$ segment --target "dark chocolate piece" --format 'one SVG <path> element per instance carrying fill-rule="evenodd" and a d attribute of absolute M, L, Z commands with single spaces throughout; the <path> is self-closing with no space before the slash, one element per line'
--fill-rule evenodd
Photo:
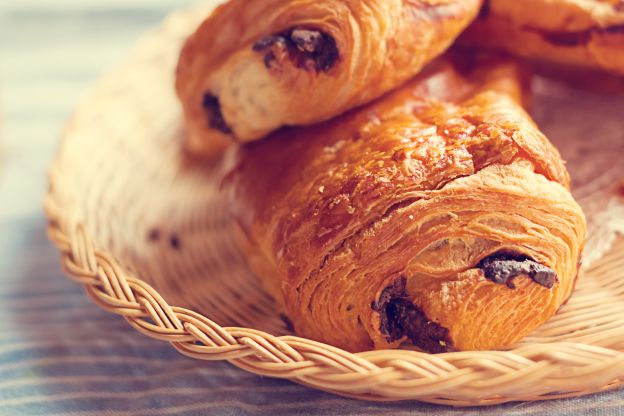
<path fill-rule="evenodd" d="M 326 42 L 325 35 L 320 32 L 302 29 L 296 29 L 291 32 L 290 38 L 300 51 L 310 53 L 310 54 L 321 51 L 326 45 L 325 44 Z"/>
<path fill-rule="evenodd" d="M 334 38 L 328 34 L 320 31 L 300 28 L 294 28 L 285 32 L 265 37 L 260 39 L 252 45 L 252 50 L 256 52 L 265 52 L 264 61 L 266 68 L 271 68 L 271 67 L 276 58 L 273 49 L 276 44 L 281 44 L 287 49 L 290 58 L 298 68 L 306 69 L 313 69 L 319 72 L 327 72 L 332 68 L 339 57 L 339 52 Z"/>
<path fill-rule="evenodd" d="M 272 65 L 276 58 L 272 48 L 276 44 L 283 43 L 284 47 L 287 47 L 287 40 L 282 36 L 276 35 L 272 35 L 260 39 L 252 46 L 252 50 L 256 52 L 261 52 L 266 51 L 264 58 L 264 63 L 266 68 L 269 69 L 273 66 Z"/>
<path fill-rule="evenodd" d="M 415 305 L 408 299 L 406 289 L 406 278 L 402 276 L 383 290 L 377 302 L 373 302 L 372 308 L 380 314 L 380 331 L 390 343 L 400 339 L 406 335 L 416 347 L 431 353 L 440 353 L 454 350 L 453 344 L 449 337 L 449 330 L 429 320 L 423 311 Z"/>
<path fill-rule="evenodd" d="M 261 52 L 270 47 L 276 44 L 281 42 L 286 43 L 286 39 L 282 36 L 278 35 L 270 35 L 259 40 L 252 46 L 252 50 L 256 52 Z"/>
<path fill-rule="evenodd" d="M 588 44 L 594 34 L 624 34 L 624 25 L 612 25 L 614 26 L 602 27 L 595 27 L 580 31 L 572 31 L 568 32 L 564 31 L 549 31 L 527 26 L 527 29 L 539 33 L 542 38 L 548 42 L 558 46 L 566 46 L 571 47 L 576 46 L 580 46 Z"/>
<path fill-rule="evenodd" d="M 169 242 L 171 247 L 175 250 L 179 250 L 181 247 L 181 242 L 179 236 L 176 234 L 171 234 Z"/>
<path fill-rule="evenodd" d="M 518 254 L 501 252 L 503 253 L 496 253 L 483 259 L 478 266 L 483 272 L 486 278 L 498 284 L 505 284 L 510 288 L 514 289 L 513 279 L 520 275 L 526 275 L 533 279 L 536 283 L 548 288 L 552 288 L 556 280 L 556 274 L 553 270 L 541 264 L 526 256 Z"/>
<path fill-rule="evenodd" d="M 228 126 L 223 117 L 219 100 L 216 96 L 209 94 L 205 94 L 203 98 L 202 104 L 203 108 L 207 111 L 209 119 L 209 126 L 212 128 L 222 132 L 226 134 L 231 134 L 232 132 L 231 128 Z"/>
<path fill-rule="evenodd" d="M 294 326 L 292 322 L 289 317 L 285 314 L 284 313 L 280 313 L 279 316 L 288 331 L 293 332 L 294 332 Z"/>

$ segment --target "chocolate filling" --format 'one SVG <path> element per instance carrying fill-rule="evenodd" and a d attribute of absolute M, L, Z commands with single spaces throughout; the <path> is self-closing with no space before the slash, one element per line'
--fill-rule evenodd
<path fill-rule="evenodd" d="M 205 109 L 208 115 L 208 121 L 210 127 L 226 134 L 231 134 L 232 130 L 225 121 L 222 114 L 220 105 L 219 101 L 217 97 L 208 93 L 204 95 L 202 103 L 203 108 Z"/>
<path fill-rule="evenodd" d="M 289 317 L 285 314 L 284 313 L 280 313 L 279 316 L 288 331 L 293 332 L 294 332 L 294 326 L 292 322 Z"/>
<path fill-rule="evenodd" d="M 591 40 L 593 34 L 624 34 L 624 25 L 616 25 L 602 28 L 600 27 L 596 27 L 580 31 L 570 32 L 560 31 L 562 32 L 547 31 L 532 27 L 528 27 L 527 29 L 538 33 L 542 36 L 542 38 L 548 42 L 558 46 L 580 46 L 588 44 Z"/>
<path fill-rule="evenodd" d="M 429 320 L 423 311 L 412 303 L 407 297 L 405 277 L 400 277 L 382 291 L 378 301 L 371 304 L 372 308 L 380 314 L 380 332 L 387 337 L 388 342 L 392 342 L 407 336 L 414 345 L 425 351 L 432 353 L 438 353 L 450 351 L 454 349 L 447 329 Z"/>
<path fill-rule="evenodd" d="M 526 256 L 512 253 L 507 253 L 499 252 L 485 258 L 479 263 L 478 268 L 481 268 L 486 278 L 498 284 L 505 284 L 511 289 L 516 288 L 512 280 L 519 275 L 527 275 L 537 283 L 548 288 L 552 288 L 557 278 L 555 272 L 551 269 L 537 262 Z"/>
<path fill-rule="evenodd" d="M 276 45 L 284 47 L 288 52 L 290 58 L 298 68 L 309 70 L 313 69 L 317 72 L 327 72 L 332 68 L 339 57 L 339 52 L 334 38 L 328 34 L 320 31 L 298 28 L 294 28 L 282 33 L 268 36 L 260 39 L 252 46 L 253 51 L 264 53 L 264 63 L 267 68 L 271 68 L 273 63 L 276 59 L 274 48 Z"/>

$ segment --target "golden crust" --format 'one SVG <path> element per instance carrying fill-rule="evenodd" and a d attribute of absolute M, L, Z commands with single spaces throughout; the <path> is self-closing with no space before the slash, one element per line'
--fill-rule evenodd
<path fill-rule="evenodd" d="M 434 57 L 443 52 L 477 14 L 482 0 L 231 0 L 216 9 L 187 41 L 181 52 L 177 69 L 176 90 L 182 104 L 189 133 L 188 146 L 193 152 L 216 154 L 234 138 L 243 141 L 257 140 L 283 125 L 306 125 L 329 119 L 354 107 L 370 101 L 409 79 Z M 293 29 L 305 29 L 298 39 L 294 37 Z M 321 40 L 315 40 L 309 30 L 314 30 Z M 314 67 L 314 59 L 320 59 L 318 65 Z M 207 114 L 205 97 L 211 115 Z M 296 46 L 292 39 L 303 42 Z"/>
<path fill-rule="evenodd" d="M 489 58 L 438 60 L 405 86 L 369 105 L 318 126 L 282 130 L 266 140 L 235 150 L 234 165 L 224 181 L 233 215 L 244 236 L 251 242 L 256 269 L 290 317 L 297 333 L 354 351 L 397 346 L 406 339 L 390 339 L 383 331 L 382 315 L 372 306 L 381 301 L 382 292 L 400 277 L 406 279 L 407 296 L 431 321 L 447 329 L 454 349 L 494 349 L 514 342 L 551 316 L 571 293 L 586 230 L 583 214 L 568 192 L 568 175 L 558 153 L 517 103 L 523 97 L 522 72 L 514 63 Z M 524 276 L 518 278 L 515 290 L 486 279 L 476 266 L 483 258 L 503 250 L 521 253 L 554 270 L 559 279 L 550 290 Z"/>
<path fill-rule="evenodd" d="M 509 0 L 490 0 L 479 17 L 461 38 L 462 43 L 500 49 L 534 60 L 570 65 L 588 69 L 597 69 L 620 76 L 624 75 L 624 6 L 620 0 L 527 0 L 523 1 Z"/>

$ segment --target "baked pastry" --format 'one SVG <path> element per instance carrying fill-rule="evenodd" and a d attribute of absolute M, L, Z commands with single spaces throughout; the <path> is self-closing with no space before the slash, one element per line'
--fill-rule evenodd
<path fill-rule="evenodd" d="M 356 106 L 370 101 L 411 78 L 429 61 L 447 48 L 478 13 L 482 0 L 420 0 L 416 1 L 382 0 L 231 0 L 216 9 L 187 41 L 181 52 L 177 69 L 176 90 L 181 101 L 188 131 L 187 147 L 195 153 L 216 154 L 234 138 L 242 142 L 259 139 L 283 125 L 306 125 L 329 119 Z"/>
<path fill-rule="evenodd" d="M 596 69 L 620 76 L 624 75 L 624 2 L 618 0 L 488 0 L 479 17 L 461 39 L 463 43 L 501 49 L 530 59 L 574 66 L 590 69 Z"/>
<path fill-rule="evenodd" d="M 428 352 L 500 348 L 518 340 L 553 315 L 572 293 L 585 236 L 584 215 L 568 190 L 568 174 L 559 154 L 519 105 L 524 93 L 522 70 L 513 62 L 491 57 L 468 58 L 438 60 L 406 85 L 373 103 L 318 126 L 284 129 L 267 139 L 236 149 L 223 185 L 239 236 L 252 266 L 284 309 L 298 334 L 354 351 L 394 347 L 406 342 Z"/>

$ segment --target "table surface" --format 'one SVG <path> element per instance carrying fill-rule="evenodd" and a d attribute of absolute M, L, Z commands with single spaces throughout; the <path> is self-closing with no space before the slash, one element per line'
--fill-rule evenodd
<path fill-rule="evenodd" d="M 166 344 L 151 340 L 135 332 L 122 319 L 99 310 L 76 285 L 63 276 L 55 249 L 46 240 L 42 201 L 46 186 L 46 170 L 57 147 L 61 129 L 73 106 L 106 69 L 123 59 L 142 32 L 157 24 L 172 8 L 191 4 L 186 0 L 171 2 L 164 0 L 109 0 L 105 2 L 93 0 L 0 0 L 0 192 L 0 415 L 113 415 L 226 414 L 236 415 L 281 414 L 509 414 L 513 415 L 538 413 L 603 415 L 620 414 L 624 408 L 624 390 L 574 399 L 526 403 L 514 403 L 488 408 L 456 409 L 413 402 L 379 404 L 344 399 L 281 380 L 263 378 L 241 371 L 226 363 L 200 362 L 181 356 Z"/>

